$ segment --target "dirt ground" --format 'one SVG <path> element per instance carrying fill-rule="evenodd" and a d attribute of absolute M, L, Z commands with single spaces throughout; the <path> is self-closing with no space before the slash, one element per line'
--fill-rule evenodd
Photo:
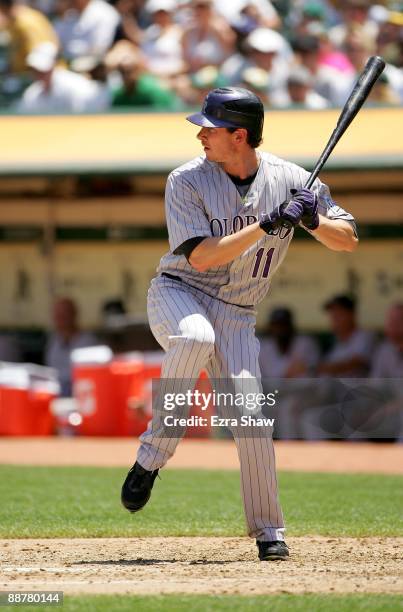
<path fill-rule="evenodd" d="M 257 561 L 255 544 L 246 538 L 195 538 L 88 539 L 70 540 L 0 540 L 2 563 L 0 590 L 63 590 L 66 594 L 79 593 L 159 594 L 168 593 L 211 594 L 234 594 L 297 593 L 312 592 L 323 593 L 380 592 L 403 593 L 401 558 L 403 538 L 367 538 L 363 539 L 304 537 L 288 539 L 293 556 L 285 562 L 261 563 Z"/>
<path fill-rule="evenodd" d="M 62 590 L 66 594 L 92 593 L 147 594 L 181 593 L 198 594 L 238 594 L 249 595 L 271 593 L 329 593 L 374 592 L 403 593 L 403 579 L 402 558 L 403 538 L 330 538 L 310 536 L 287 539 L 292 555 L 286 562 L 259 563 L 254 542 L 247 538 L 213 538 L 189 537 L 88 539 L 0 540 L 0 590 Z M 277 442 L 276 446 L 277 466 L 283 470 L 384 473 L 403 474 L 403 445 L 327 442 Z M 133 462 L 138 442 L 128 439 L 75 439 L 41 438 L 32 439 L 2 438 L 0 446 L 0 463 L 40 465 L 73 465 L 128 466 Z M 232 441 L 211 441 L 183 440 L 170 464 L 172 468 L 207 468 L 238 469 L 238 458 Z"/>

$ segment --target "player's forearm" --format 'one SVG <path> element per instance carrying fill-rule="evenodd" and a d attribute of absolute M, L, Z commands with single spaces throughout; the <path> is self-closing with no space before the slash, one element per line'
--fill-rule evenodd
<path fill-rule="evenodd" d="M 350 252 L 354 251 L 358 243 L 358 238 L 355 236 L 353 228 L 349 222 L 339 219 L 332 220 L 321 215 L 319 216 L 320 222 L 319 227 L 315 230 L 311 232 L 314 237 L 328 248 L 335 251 L 346 251 Z"/>
<path fill-rule="evenodd" d="M 206 238 L 193 250 L 188 261 L 198 272 L 204 272 L 210 268 L 226 264 L 232 261 L 239 256 L 260 239 L 266 235 L 257 222 L 233 234 L 227 236 Z"/>

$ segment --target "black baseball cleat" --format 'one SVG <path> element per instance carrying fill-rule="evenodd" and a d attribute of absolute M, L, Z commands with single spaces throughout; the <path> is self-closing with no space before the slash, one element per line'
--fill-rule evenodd
<path fill-rule="evenodd" d="M 121 502 L 126 509 L 133 513 L 142 509 L 146 504 L 149 501 L 154 482 L 159 470 L 150 471 L 145 470 L 137 461 L 130 470 L 123 484 L 121 494 Z"/>
<path fill-rule="evenodd" d="M 262 561 L 281 560 L 285 560 L 289 555 L 289 549 L 284 541 L 256 541 L 259 553 L 259 559 Z"/>

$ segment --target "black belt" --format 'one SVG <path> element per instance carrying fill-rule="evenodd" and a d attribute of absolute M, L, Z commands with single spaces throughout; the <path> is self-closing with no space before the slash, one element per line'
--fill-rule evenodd
<path fill-rule="evenodd" d="M 173 280 L 175 280 L 181 282 L 182 282 L 182 279 L 180 277 L 164 272 L 160 274 L 162 275 L 160 276 L 164 276 Z"/>
<path fill-rule="evenodd" d="M 160 275 L 176 281 L 182 282 L 182 280 L 180 277 L 164 272 L 163 271 Z M 254 305 L 238 305 L 238 307 L 248 309 L 253 309 L 253 310 L 257 307 Z M 220 300 L 222 301 L 226 304 L 233 305 L 233 304 L 224 301 L 224 300 Z M 197 288 L 191 285 L 187 285 L 194 288 L 194 289 L 198 289 Z M 216 299 L 221 299 L 217 297 L 216 297 Z M 215 296 L 211 296 L 209 297 L 213 297 Z"/>

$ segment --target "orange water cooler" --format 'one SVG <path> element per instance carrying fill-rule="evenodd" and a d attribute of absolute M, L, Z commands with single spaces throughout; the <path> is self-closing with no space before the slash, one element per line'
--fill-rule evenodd
<path fill-rule="evenodd" d="M 57 396 L 59 392 L 59 385 L 57 381 L 56 372 L 52 369 L 31 364 L 0 363 L 0 435 L 19 436 L 46 436 L 54 434 L 55 420 L 50 408 L 52 402 Z"/>
<path fill-rule="evenodd" d="M 95 346 L 73 350 L 71 356 L 72 362 L 73 396 L 76 401 L 76 433 L 86 436 L 121 436 L 121 423 L 122 419 L 121 410 L 116 398 L 116 387 L 111 365 L 114 353 L 106 346 Z"/>
<path fill-rule="evenodd" d="M 160 373 L 161 355 L 158 351 L 158 357 L 152 358 L 152 354 L 135 352 L 114 356 L 108 347 L 92 347 L 72 351 L 73 371 L 73 390 L 77 412 L 80 416 L 76 430 L 78 434 L 90 436 L 138 436 L 145 430 L 151 415 L 151 376 L 158 377 Z"/>

